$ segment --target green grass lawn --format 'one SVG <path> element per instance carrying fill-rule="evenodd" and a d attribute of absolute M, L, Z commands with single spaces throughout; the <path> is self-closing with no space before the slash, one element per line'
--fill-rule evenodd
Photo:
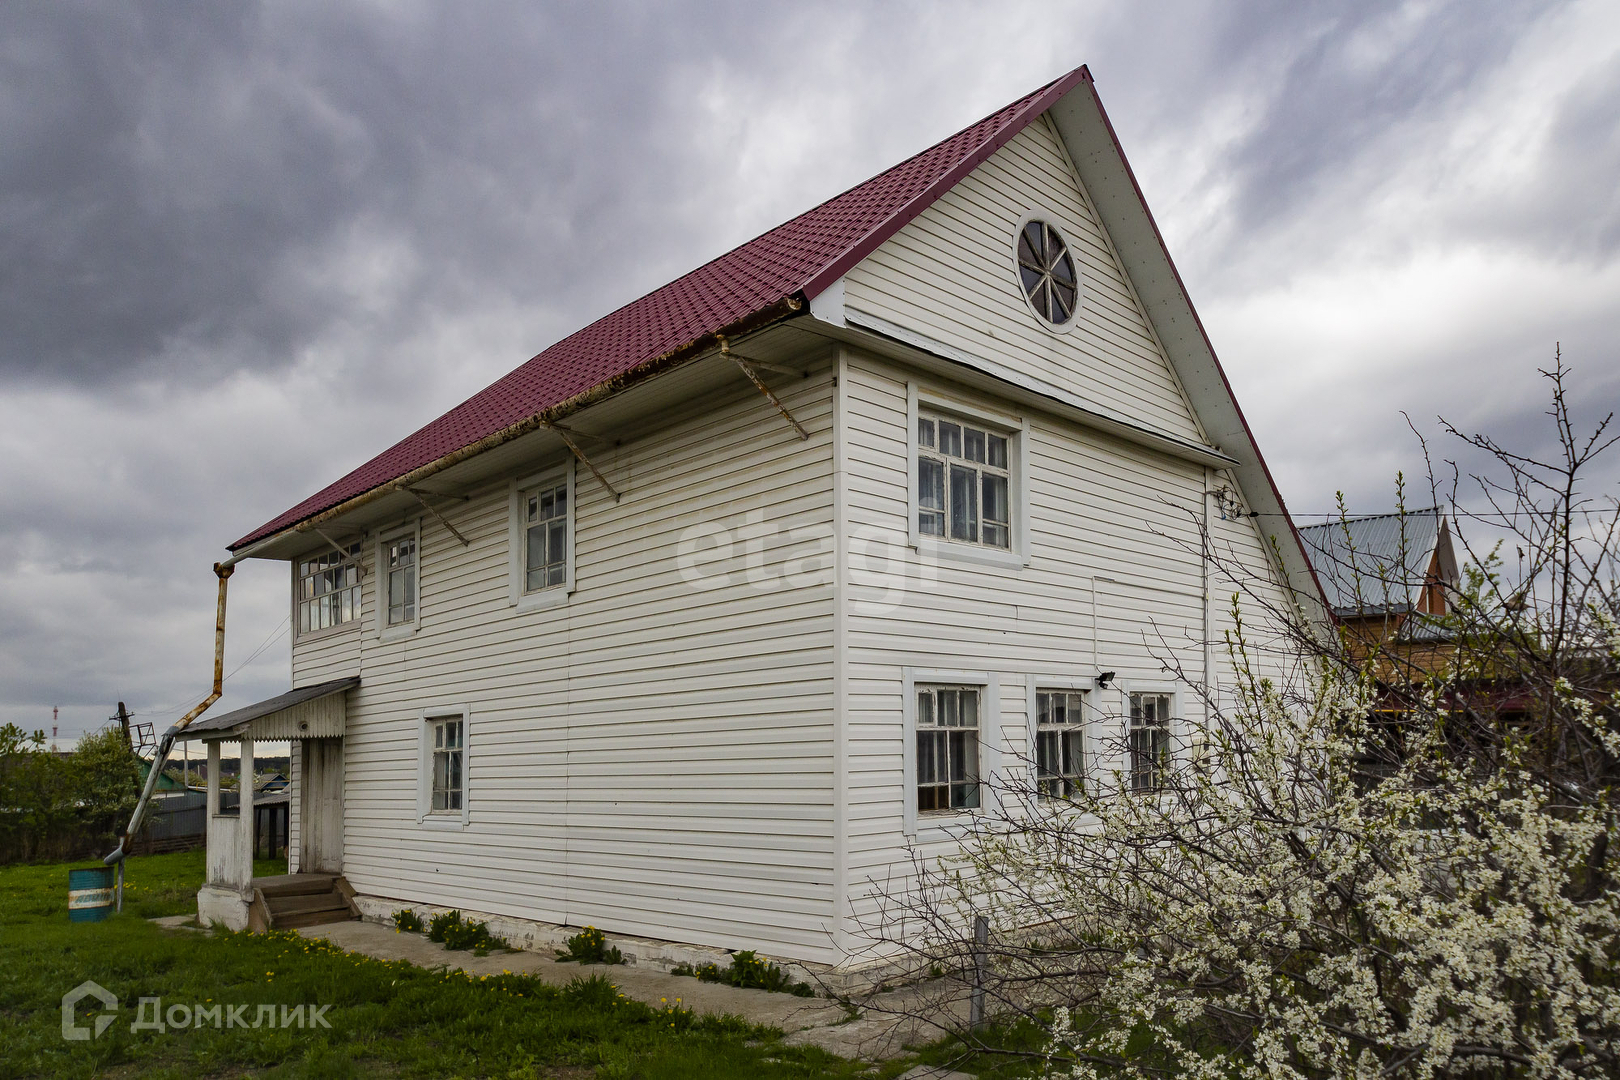
<path fill-rule="evenodd" d="M 562 990 L 521 975 L 478 980 L 464 974 L 360 957 L 289 933 L 263 935 L 164 931 L 146 920 L 154 916 L 195 913 L 195 893 L 203 877 L 202 854 L 197 852 L 130 859 L 124 912 L 100 923 L 71 923 L 66 910 L 67 864 L 0 867 L 0 1076 L 123 1077 L 265 1076 L 292 1077 L 445 1076 L 623 1078 L 737 1078 L 890 1076 L 906 1066 L 895 1062 L 878 1072 L 818 1051 L 782 1046 L 777 1032 L 727 1018 L 700 1017 L 622 999 L 605 977 L 583 977 Z M 167 1032 L 131 1031 L 141 997 L 160 997 L 164 1006 L 248 1006 L 241 1014 L 251 1023 L 261 1004 L 282 1007 L 325 1005 L 330 1029 L 207 1026 Z M 65 1042 L 61 1032 L 61 996 L 89 978 L 118 996 L 120 1010 L 103 1035 L 87 1041 Z M 258 874 L 283 873 L 284 864 L 260 863 Z M 80 1023 L 95 1013 L 93 1002 L 81 1006 Z"/>

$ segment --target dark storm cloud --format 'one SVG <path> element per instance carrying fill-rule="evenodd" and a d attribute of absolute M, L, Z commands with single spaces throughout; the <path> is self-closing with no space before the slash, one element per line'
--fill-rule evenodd
<path fill-rule="evenodd" d="M 1452 108 L 1457 98 L 1486 79 L 1504 77 L 1500 65 L 1533 20 L 1547 17 L 1552 6 L 1540 0 L 1505 0 L 1490 5 L 1488 13 L 1474 0 L 1427 4 L 1383 0 L 1345 5 L 1273 3 L 1236 10 L 1222 37 L 1229 56 L 1223 70 L 1227 78 L 1258 74 L 1270 84 L 1247 136 L 1232 148 L 1220 167 L 1240 191 L 1227 226 L 1241 235 L 1288 217 L 1346 171 L 1364 164 L 1368 151 L 1388 143 L 1391 133 L 1416 117 L 1432 117 Z"/>
<path fill-rule="evenodd" d="M 651 283 L 645 250 L 656 189 L 669 178 L 631 149 L 664 143 L 655 133 L 673 127 L 665 107 L 698 31 L 695 21 L 658 8 L 634 17 L 594 6 L 268 7 L 240 5 L 49 5 L 7 7 L 0 53 L 0 246 L 0 369 L 41 379 L 86 382 L 149 374 L 212 377 L 237 368 L 285 365 L 338 321 L 415 313 L 428 296 L 443 304 L 490 289 L 557 302 L 616 263 L 630 269 L 618 292 Z M 399 259 L 379 312 L 349 248 L 390 241 Z M 615 206 L 623 229 L 586 245 L 579 225 L 605 216 Z M 700 31 L 707 49 L 725 48 L 727 20 L 717 16 Z"/>

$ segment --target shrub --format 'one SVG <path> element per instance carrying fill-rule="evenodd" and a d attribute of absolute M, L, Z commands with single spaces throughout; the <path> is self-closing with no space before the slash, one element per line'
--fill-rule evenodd
<path fill-rule="evenodd" d="M 113 727 L 81 739 L 74 754 L 58 755 L 47 750 L 42 730 L 28 733 L 12 724 L 0 725 L 0 863 L 45 858 L 73 858 L 104 854 L 132 811 L 141 787 L 140 766 L 121 730 Z"/>
<path fill-rule="evenodd" d="M 577 962 L 583 964 L 599 963 L 613 965 L 624 963 L 624 959 L 618 947 L 607 947 L 602 931 L 587 925 L 582 932 L 566 939 L 567 949 L 555 951 L 559 962 Z"/>
<path fill-rule="evenodd" d="M 671 968 L 673 975 L 694 977 L 705 982 L 722 983 L 737 987 L 788 993 L 802 997 L 814 997 L 814 989 L 806 983 L 794 981 L 778 966 L 750 950 L 743 950 L 734 954 L 730 965 L 723 969 L 712 963 L 697 966 L 681 964 Z"/>
<path fill-rule="evenodd" d="M 416 932 L 423 932 L 424 925 L 420 917 L 413 909 L 403 909 L 393 913 L 393 921 L 397 931 Z"/>
<path fill-rule="evenodd" d="M 455 909 L 433 916 L 428 925 L 428 936 L 430 940 L 442 943 L 449 950 L 472 950 L 476 956 L 484 956 L 494 949 L 508 949 L 507 942 L 489 933 L 486 923 L 464 920 L 460 912 Z"/>

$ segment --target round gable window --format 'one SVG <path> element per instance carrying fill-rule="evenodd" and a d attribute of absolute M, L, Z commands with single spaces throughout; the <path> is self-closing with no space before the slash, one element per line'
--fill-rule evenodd
<path fill-rule="evenodd" d="M 1074 262 L 1065 240 L 1055 227 L 1036 218 L 1024 224 L 1019 233 L 1016 246 L 1019 279 L 1027 298 L 1036 315 L 1056 327 L 1066 326 L 1073 317 L 1078 304 L 1079 281 Z"/>

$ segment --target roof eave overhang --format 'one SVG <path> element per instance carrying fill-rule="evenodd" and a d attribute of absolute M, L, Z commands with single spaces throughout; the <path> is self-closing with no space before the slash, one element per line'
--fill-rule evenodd
<path fill-rule="evenodd" d="M 229 546 L 230 551 L 249 557 L 284 558 L 277 542 L 299 534 L 315 532 L 322 524 L 338 519 L 390 493 L 416 485 L 464 461 L 567 418 L 588 407 L 698 359 L 720 347 L 722 339 L 731 340 L 747 336 L 807 311 L 804 294 L 793 294 L 773 302 L 740 319 L 705 334 L 576 395 L 359 494 L 272 531 L 255 530 Z"/>

